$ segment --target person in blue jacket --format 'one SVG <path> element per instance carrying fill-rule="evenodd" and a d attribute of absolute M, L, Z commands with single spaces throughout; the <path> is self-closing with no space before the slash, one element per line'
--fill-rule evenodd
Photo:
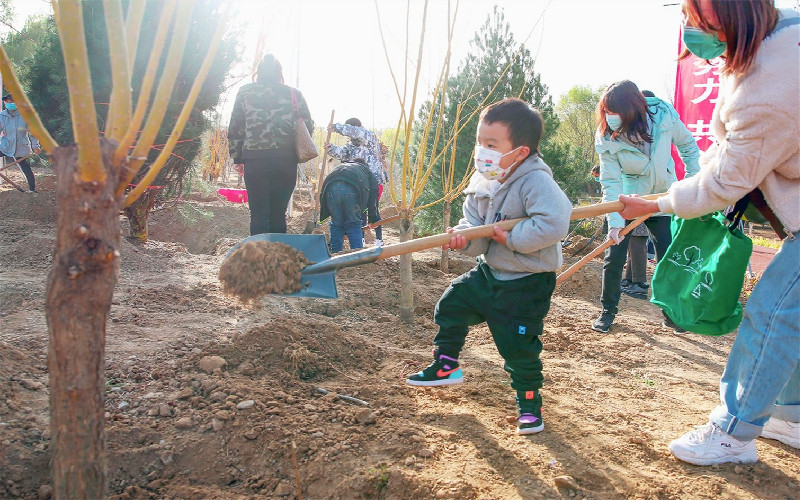
<path fill-rule="evenodd" d="M 671 145 L 675 145 L 686 167 L 686 177 L 691 176 L 699 171 L 699 148 L 687 127 L 681 122 L 675 109 L 668 103 L 656 97 L 646 97 L 632 81 L 623 80 L 606 87 L 596 109 L 596 121 L 598 126 L 595 139 L 595 147 L 600 159 L 600 181 L 603 193 L 603 201 L 617 201 L 620 194 L 644 195 L 665 192 L 677 180 L 674 162 L 671 155 Z M 628 251 L 628 241 L 618 233 L 629 223 L 618 213 L 607 214 L 608 236 L 615 243 L 606 250 L 604 259 L 601 302 L 602 312 L 592 325 L 592 329 L 604 333 L 608 332 L 618 311 L 621 278 Z M 644 222 L 655 240 L 657 258 L 662 259 L 671 241 L 670 215 L 656 214 Z M 666 315 L 664 325 L 678 333 L 683 333 Z"/>
<path fill-rule="evenodd" d="M 30 134 L 27 124 L 18 109 L 11 94 L 5 94 L 2 99 L 5 109 L 0 112 L 0 167 L 4 161 L 12 162 L 18 159 L 41 153 L 41 147 L 37 138 Z M 17 164 L 25 176 L 31 193 L 36 191 L 35 178 L 28 159 L 24 159 Z M 10 160 L 5 160 L 6 156 Z"/>

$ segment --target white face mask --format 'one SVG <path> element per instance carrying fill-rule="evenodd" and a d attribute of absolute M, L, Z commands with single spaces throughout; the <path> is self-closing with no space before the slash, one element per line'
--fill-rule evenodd
<path fill-rule="evenodd" d="M 500 166 L 501 159 L 505 156 L 514 152 L 522 147 L 522 145 L 504 154 L 498 151 L 490 149 L 478 145 L 475 147 L 474 160 L 475 169 L 487 180 L 501 180 L 505 178 L 510 171 L 514 164 L 505 169 Z"/>

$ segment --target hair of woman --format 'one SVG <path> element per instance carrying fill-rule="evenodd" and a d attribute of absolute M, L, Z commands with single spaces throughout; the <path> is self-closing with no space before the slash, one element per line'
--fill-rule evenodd
<path fill-rule="evenodd" d="M 629 80 L 623 80 L 612 84 L 605 89 L 596 109 L 596 123 L 603 136 L 609 136 L 613 139 L 617 139 L 621 135 L 627 137 L 633 143 L 652 142 L 652 138 L 649 132 L 648 116 L 649 112 L 647 103 L 644 96 L 635 83 Z M 619 114 L 622 121 L 621 127 L 615 131 L 609 127 L 605 116 L 607 112 Z"/>

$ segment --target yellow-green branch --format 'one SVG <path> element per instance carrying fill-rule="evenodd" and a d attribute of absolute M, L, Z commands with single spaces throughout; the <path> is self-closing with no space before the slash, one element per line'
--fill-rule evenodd
<path fill-rule="evenodd" d="M 149 105 L 153 86 L 159 63 L 176 6 L 176 2 L 168 2 L 163 5 L 158 27 L 151 51 L 147 67 L 143 77 L 137 103 L 132 120 L 114 155 L 113 161 L 115 165 L 120 163 L 124 157 L 128 156 L 130 148 L 137 136 Z M 134 170 L 129 167 L 123 175 L 121 186 L 117 194 L 119 195 L 136 174 L 138 169 Z"/>
<path fill-rule="evenodd" d="M 126 44 L 128 48 L 128 53 L 129 71 L 132 72 L 135 61 L 138 45 L 138 41 L 141 29 L 141 26 L 146 6 L 146 0 L 131 0 L 125 21 L 125 30 Z"/>
<path fill-rule="evenodd" d="M 103 0 L 105 18 L 108 38 L 112 78 L 112 89 L 106 127 L 106 137 L 118 142 L 122 138 L 130 123 L 131 113 L 131 80 L 125 34 L 125 25 L 123 18 L 121 0 Z"/>
<path fill-rule="evenodd" d="M 124 208 L 130 206 L 146 189 L 150 185 L 166 163 L 182 133 L 186 123 L 189 117 L 218 50 L 227 20 L 223 18 L 219 22 L 210 46 L 202 65 L 195 78 L 191 89 L 184 103 L 183 108 L 163 149 L 144 177 L 138 184 L 126 197 L 123 204 Z"/>
<path fill-rule="evenodd" d="M 107 176 L 102 159 L 94 98 L 93 93 L 84 30 L 81 0 L 61 0 L 58 4 L 57 22 L 66 72 L 67 82 L 70 98 L 70 110 L 75 141 L 78 145 L 78 172 L 82 182 L 104 182 Z"/>
<path fill-rule="evenodd" d="M 30 102 L 27 96 L 23 90 L 14 72 L 12 63 L 2 45 L 0 45 L 0 72 L 3 78 L 3 83 L 13 96 L 19 110 L 26 122 L 30 131 L 39 141 L 43 149 L 49 153 L 51 153 L 59 146 L 44 126 L 38 114 Z"/>

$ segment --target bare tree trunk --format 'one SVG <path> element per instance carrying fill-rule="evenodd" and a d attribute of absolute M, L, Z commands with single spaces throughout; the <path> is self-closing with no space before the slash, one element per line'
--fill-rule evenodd
<path fill-rule="evenodd" d="M 451 202 L 448 200 L 444 200 L 444 214 L 443 227 L 445 231 L 450 226 L 451 208 Z M 440 270 L 445 273 L 449 272 L 449 250 L 443 250 L 440 265 Z"/>
<path fill-rule="evenodd" d="M 147 189 L 141 197 L 123 210 L 128 219 L 131 238 L 136 238 L 143 242 L 148 241 L 148 221 L 149 215 L 156 203 L 157 199 L 157 194 L 155 189 Z"/>
<path fill-rule="evenodd" d="M 55 499 L 104 498 L 107 492 L 104 429 L 104 354 L 106 322 L 119 269 L 120 228 L 118 216 L 121 202 L 113 197 L 120 173 L 110 171 L 110 158 L 115 148 L 112 143 L 102 140 L 104 163 L 109 171 L 106 183 L 87 183 L 79 181 L 77 146 L 59 147 L 53 153 L 54 165 L 57 175 L 57 235 L 53 266 L 48 277 L 46 311 L 49 334 L 48 362 L 50 391 L 51 431 L 53 447 L 52 472 Z"/>
<path fill-rule="evenodd" d="M 412 254 L 400 255 L 400 264 L 399 268 L 400 274 L 400 316 L 401 320 L 408 324 L 412 324 L 414 320 L 413 282 L 412 265 Z M 403 218 L 400 222 L 400 236 L 401 242 L 410 241 L 413 237 L 414 230 L 413 225 L 413 221 L 409 218 Z"/>

